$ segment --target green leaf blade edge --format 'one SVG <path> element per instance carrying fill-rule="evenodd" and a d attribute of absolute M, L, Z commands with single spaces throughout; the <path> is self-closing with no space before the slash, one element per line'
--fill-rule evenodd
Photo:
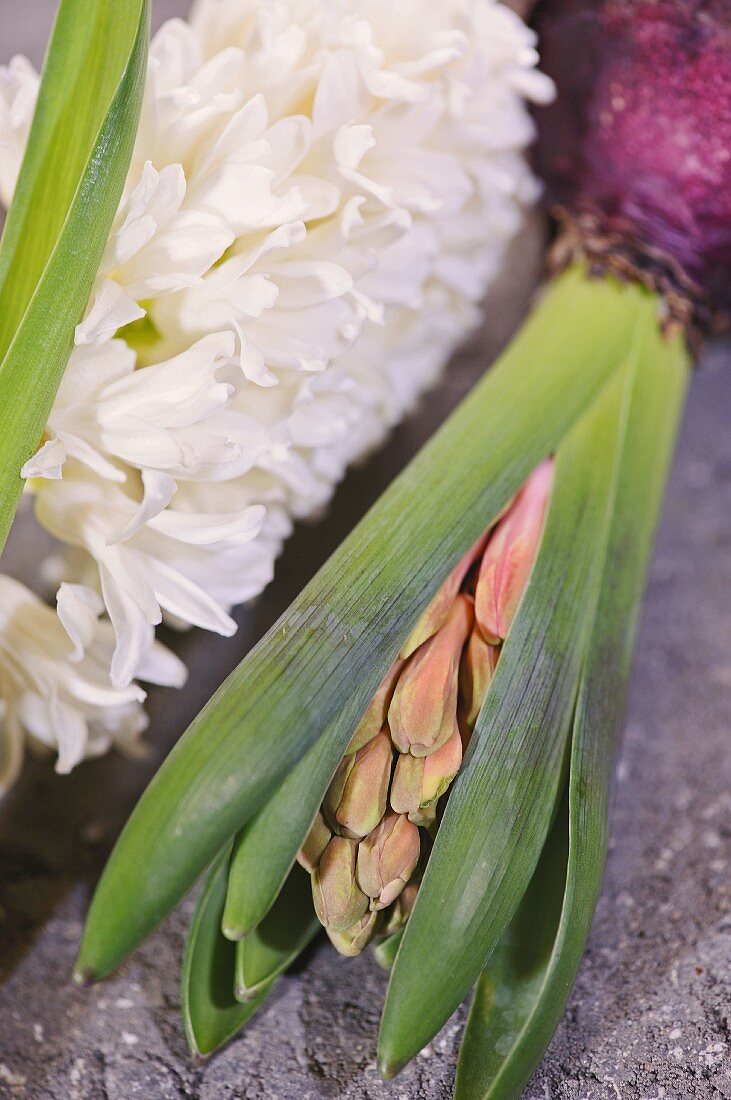
<path fill-rule="evenodd" d="M 310 828 L 331 780 L 348 744 L 352 721 L 347 710 L 336 719 L 315 744 L 297 763 L 270 799 L 244 827 L 235 843 L 229 869 L 227 896 L 222 923 L 223 934 L 234 940 L 240 940 L 257 928 L 274 904 L 292 868 L 296 855 Z"/>
<path fill-rule="evenodd" d="M 301 867 L 295 866 L 290 873 L 273 906 L 254 931 L 236 943 L 236 956 L 234 996 L 247 1003 L 288 968 L 322 929 L 313 907 L 310 877 Z"/>
<path fill-rule="evenodd" d="M 187 936 L 181 976 L 181 1010 L 186 1040 L 192 1057 L 199 1062 L 203 1061 L 238 1032 L 251 1018 L 266 999 L 274 983 L 270 983 L 261 988 L 256 997 L 243 1004 L 234 998 L 235 945 L 223 937 L 220 931 L 220 923 L 225 897 L 229 851 L 228 849 L 213 863 L 200 892 Z"/>
<path fill-rule="evenodd" d="M 38 445 L 73 345 L 73 330 L 85 309 L 118 204 L 131 156 L 142 100 L 149 34 L 149 0 L 115 0 L 115 4 L 100 4 L 93 0 L 62 0 L 46 60 L 28 147 L 0 245 L 0 551 L 4 545 L 24 485 L 19 471 Z"/>

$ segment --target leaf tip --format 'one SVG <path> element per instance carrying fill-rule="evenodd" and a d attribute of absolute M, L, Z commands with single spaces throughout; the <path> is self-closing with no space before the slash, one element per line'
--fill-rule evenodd
<path fill-rule="evenodd" d="M 384 1080 L 391 1080 L 397 1076 L 405 1066 L 406 1062 L 393 1059 L 381 1052 L 378 1057 L 378 1069 L 381 1076 Z"/>
<path fill-rule="evenodd" d="M 221 926 L 221 932 L 226 939 L 234 942 L 243 940 L 250 930 L 245 928 L 241 924 L 229 923 L 223 922 Z"/>
<path fill-rule="evenodd" d="M 248 1003 L 254 999 L 259 991 L 260 986 L 253 990 L 248 988 L 242 984 L 236 984 L 234 988 L 234 996 L 237 1001 L 241 1003 Z"/>
<path fill-rule="evenodd" d="M 80 988 L 88 988 L 100 979 L 98 975 L 90 966 L 84 966 L 77 962 L 72 975 L 72 980 L 74 984 Z"/>

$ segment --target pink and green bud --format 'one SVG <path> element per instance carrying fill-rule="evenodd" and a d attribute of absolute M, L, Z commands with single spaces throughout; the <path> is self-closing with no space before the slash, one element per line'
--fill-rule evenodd
<path fill-rule="evenodd" d="M 359 845 L 357 861 L 357 879 L 361 889 L 371 900 L 371 909 L 381 909 L 391 904 L 399 895 L 409 881 L 418 862 L 420 851 L 420 839 L 418 827 L 410 822 L 406 816 L 389 813 L 380 824 Z"/>
<path fill-rule="evenodd" d="M 506 638 L 521 599 L 536 556 L 541 537 L 546 510 L 553 482 L 553 463 L 548 459 L 536 469 L 519 492 L 511 508 L 497 526 L 485 550 L 480 567 L 475 594 L 475 615 L 479 629 L 485 641 L 494 645 Z"/>
<path fill-rule="evenodd" d="M 454 732 L 447 742 L 436 752 L 424 758 L 424 769 L 421 808 L 434 805 L 447 789 L 458 772 L 462 762 L 463 750 L 462 741 L 459 729 L 455 722 Z"/>
<path fill-rule="evenodd" d="M 355 753 L 365 745 L 380 732 L 387 720 L 388 711 L 397 681 L 404 664 L 403 660 L 397 660 L 390 668 L 376 692 L 353 735 L 347 750 L 349 754 Z"/>
<path fill-rule="evenodd" d="M 472 626 L 473 616 L 471 601 L 465 595 L 458 595 L 453 603 L 446 621 L 439 631 L 419 648 L 409 659 L 398 680 L 388 714 L 389 725 L 393 742 L 398 750 L 418 757 L 425 756 L 440 749 L 453 734 L 457 707 L 458 673 L 462 650 Z"/>
<path fill-rule="evenodd" d="M 426 830 L 430 830 L 436 820 L 436 801 L 409 813 L 407 818 L 414 824 Z"/>
<path fill-rule="evenodd" d="M 499 647 L 484 640 L 478 629 L 474 629 L 465 650 L 460 668 L 459 681 L 462 711 L 467 727 L 471 730 L 474 726 L 484 701 L 498 661 Z"/>
<path fill-rule="evenodd" d="M 488 537 L 487 531 L 461 560 L 443 583 L 436 595 L 421 616 L 401 651 L 401 658 L 408 658 L 422 645 L 439 631 L 445 624 L 468 571 L 483 551 Z"/>
<path fill-rule="evenodd" d="M 410 883 L 403 890 L 394 903 L 392 908 L 387 915 L 387 922 L 384 929 L 384 935 L 391 935 L 405 924 L 412 912 L 418 892 L 419 887 L 418 883 Z"/>
<path fill-rule="evenodd" d="M 358 851 L 358 842 L 350 839 L 334 836 L 328 844 L 312 877 L 313 902 L 318 919 L 327 930 L 345 931 L 358 921 L 368 910 L 369 903 L 368 898 L 358 885 L 356 878 L 356 870 Z"/>
<path fill-rule="evenodd" d="M 372 910 L 367 912 L 350 927 L 342 931 L 338 931 L 328 928 L 327 933 L 330 940 L 340 954 L 347 957 L 354 957 L 360 954 L 368 944 L 376 933 L 382 917 L 379 911 Z"/>
<path fill-rule="evenodd" d="M 320 859 L 332 836 L 331 831 L 327 825 L 321 812 L 319 810 L 307 836 L 304 841 L 300 850 L 297 855 L 297 859 L 300 864 L 308 873 L 312 874 L 319 863 Z"/>
<path fill-rule="evenodd" d="M 326 795 L 323 805 L 329 822 L 334 830 L 351 839 L 358 839 L 365 836 L 379 823 L 386 810 L 393 756 L 392 744 L 387 729 L 374 737 L 356 753 L 346 757 L 342 761 Z"/>
<path fill-rule="evenodd" d="M 396 813 L 407 814 L 413 823 L 422 824 L 423 811 L 433 806 L 449 786 L 459 769 L 462 759 L 462 740 L 455 721 L 453 735 L 439 750 L 425 757 L 416 758 L 408 754 L 403 754 L 398 757 L 390 795 L 391 806 Z"/>

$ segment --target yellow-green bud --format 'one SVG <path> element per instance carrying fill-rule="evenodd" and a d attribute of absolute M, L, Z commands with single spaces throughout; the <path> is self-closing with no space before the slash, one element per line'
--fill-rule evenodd
<path fill-rule="evenodd" d="M 323 817 L 319 810 L 307 836 L 304 841 L 300 850 L 297 855 L 297 859 L 301 866 L 310 874 L 315 870 L 325 849 L 331 838 L 332 834 Z"/>
<path fill-rule="evenodd" d="M 393 743 L 400 752 L 420 757 L 438 750 L 453 734 L 457 707 L 458 671 L 462 650 L 472 625 L 473 617 L 471 601 L 465 595 L 457 595 L 444 626 L 410 657 L 398 680 L 391 703 L 388 717 Z"/>
<path fill-rule="evenodd" d="M 387 730 L 378 734 L 355 754 L 345 758 L 339 767 L 324 800 L 325 811 L 332 826 L 343 835 L 352 839 L 364 837 L 379 823 L 386 809 L 393 757 L 393 751 L 390 737 Z"/>
<path fill-rule="evenodd" d="M 499 647 L 485 641 L 478 630 L 474 629 L 471 634 L 461 662 L 459 677 L 459 686 L 465 721 L 470 730 L 474 727 L 496 667 L 499 654 Z"/>
<path fill-rule="evenodd" d="M 453 727 L 453 734 L 441 748 L 426 757 L 416 758 L 407 753 L 398 756 L 390 794 L 391 807 L 396 813 L 407 814 L 416 824 L 422 824 L 423 810 L 433 805 L 446 790 L 459 769 L 462 759 L 462 740 L 455 720 Z"/>
<path fill-rule="evenodd" d="M 335 836 L 328 843 L 312 876 L 313 902 L 318 918 L 325 928 L 343 932 L 361 918 L 368 909 L 368 898 L 356 882 L 357 841 Z"/>
<path fill-rule="evenodd" d="M 415 903 L 419 887 L 418 883 L 410 883 L 403 890 L 387 914 L 387 922 L 384 929 L 384 934 L 389 935 L 397 931 L 408 919 Z"/>
<path fill-rule="evenodd" d="M 404 664 L 403 660 L 397 660 L 391 667 L 384 678 L 364 714 L 352 738 L 347 750 L 348 753 L 355 753 L 374 737 L 378 734 L 385 724 L 389 707 L 397 681 Z"/>
<path fill-rule="evenodd" d="M 381 913 L 373 910 L 367 912 L 350 927 L 342 931 L 338 931 L 328 928 L 327 933 L 330 940 L 340 954 L 349 957 L 355 957 L 361 953 L 376 933 L 381 919 Z"/>
<path fill-rule="evenodd" d="M 436 595 L 422 614 L 401 651 L 400 656 L 406 658 L 416 651 L 421 645 L 439 631 L 447 619 L 467 573 L 472 565 L 483 552 L 488 536 L 487 531 L 461 560 L 443 583 Z"/>

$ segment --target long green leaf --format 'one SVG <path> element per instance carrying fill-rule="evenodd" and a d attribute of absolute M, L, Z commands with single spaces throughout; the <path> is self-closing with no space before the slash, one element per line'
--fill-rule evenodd
<path fill-rule="evenodd" d="M 148 787 L 115 848 L 93 900 L 77 966 L 77 980 L 97 979 L 118 964 L 174 906 L 215 854 L 263 804 L 285 774 L 304 754 L 347 704 L 355 724 L 421 610 L 444 577 L 541 459 L 553 450 L 627 355 L 628 335 L 645 300 L 641 290 L 607 281 L 593 282 L 574 269 L 555 282 L 507 352 L 416 457 L 201 712 Z"/>
<path fill-rule="evenodd" d="M 501 1095 L 508 1074 L 518 1066 L 522 1044 L 526 1028 L 539 1006 L 559 927 L 566 884 L 568 852 L 568 800 L 565 796 L 531 881 L 516 912 L 477 983 L 466 1030 L 462 1041 L 454 1094 L 455 1100 L 483 1100 L 488 1095 Z"/>
<path fill-rule="evenodd" d="M 202 888 L 187 936 L 181 979 L 181 1008 L 187 1042 L 192 1055 L 200 1062 L 229 1039 L 251 1018 L 267 997 L 273 983 L 263 986 L 255 997 L 244 1004 L 234 998 L 235 945 L 221 934 L 220 923 L 225 897 L 229 849 L 214 862 Z"/>
<path fill-rule="evenodd" d="M 545 876 L 521 906 L 521 916 L 479 980 L 461 1051 L 455 1091 L 455 1100 L 511 1100 L 520 1096 L 559 1023 L 585 947 L 601 885 L 607 845 L 609 795 L 644 579 L 688 376 L 686 357 L 680 340 L 669 342 L 651 327 L 639 352 L 601 587 L 578 699 L 570 762 L 567 871 Z M 524 967 L 531 954 L 537 961 L 531 969 Z"/>
<path fill-rule="evenodd" d="M 235 844 L 229 870 L 228 888 L 222 928 L 227 937 L 237 940 L 247 935 L 259 925 L 274 903 L 292 867 L 298 851 L 310 828 L 343 753 L 343 749 L 350 734 L 350 722 L 347 714 L 338 718 L 292 770 L 272 797 L 244 827 Z"/>
<path fill-rule="evenodd" d="M 257 928 L 236 944 L 235 995 L 238 999 L 248 1002 L 289 967 L 322 928 L 313 907 L 310 877 L 302 868 L 294 866 L 275 903 Z"/>
<path fill-rule="evenodd" d="M 131 154 L 141 105 L 149 30 L 148 0 L 116 0 L 110 4 L 93 0 L 61 0 L 42 75 L 38 101 L 25 156 L 0 245 L 0 550 L 4 544 L 23 487 L 19 471 L 38 445 L 72 348 L 73 331 L 85 308 L 120 197 Z"/>
<path fill-rule="evenodd" d="M 481 712 L 463 767 L 453 787 L 421 887 L 394 965 L 382 1020 L 379 1055 L 382 1072 L 391 1077 L 431 1039 L 472 987 L 512 917 L 536 867 L 556 809 L 579 677 L 600 578 L 596 562 L 606 538 L 618 452 L 624 420 L 626 368 L 615 379 L 558 450 L 554 490 L 538 557 Z"/>

